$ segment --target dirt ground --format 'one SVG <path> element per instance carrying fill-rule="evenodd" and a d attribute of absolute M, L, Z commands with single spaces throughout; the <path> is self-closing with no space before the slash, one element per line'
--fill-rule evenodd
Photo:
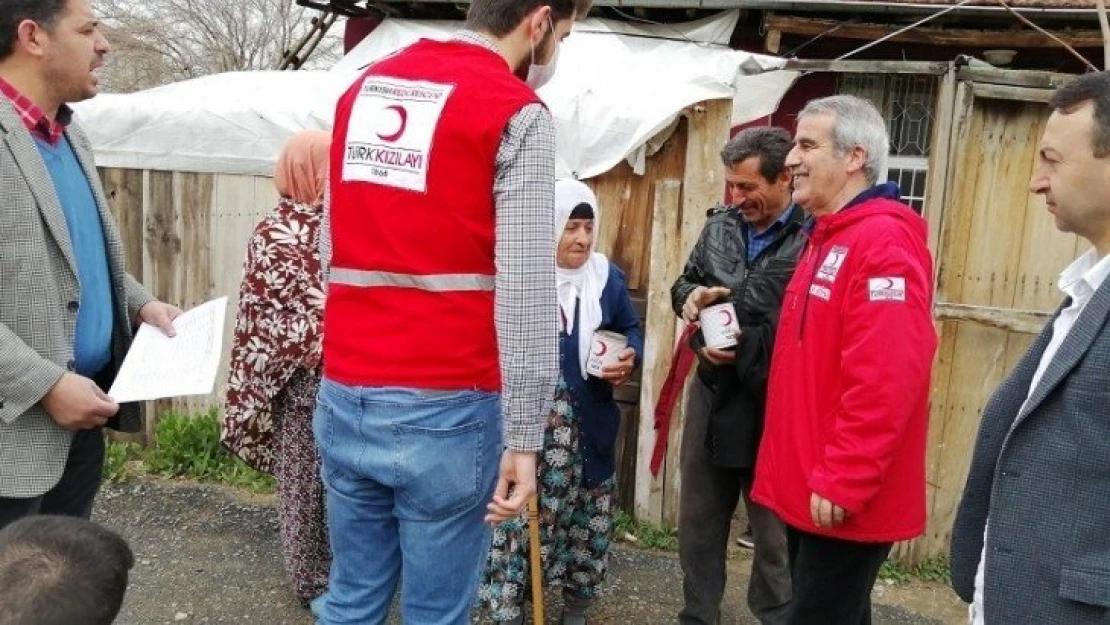
<path fill-rule="evenodd" d="M 254 497 L 220 487 L 145 479 L 119 485 L 106 485 L 98 501 L 94 518 L 122 533 L 131 542 L 137 561 L 124 607 L 117 624 L 124 625 L 195 624 L 297 625 L 313 623 L 308 613 L 297 605 L 287 590 L 281 566 L 273 497 Z M 599 625 L 663 625 L 674 622 L 681 605 L 681 572 L 675 554 L 647 551 L 622 544 L 614 549 L 606 594 L 597 607 L 590 622 Z M 920 583 L 892 586 L 881 581 L 875 592 L 875 624 L 966 624 L 965 607 L 946 586 Z M 746 607 L 744 599 L 749 562 L 747 552 L 738 548 L 729 563 L 729 581 L 723 609 L 723 625 L 755 624 Z M 559 611 L 555 604 L 548 609 L 552 616 Z"/>

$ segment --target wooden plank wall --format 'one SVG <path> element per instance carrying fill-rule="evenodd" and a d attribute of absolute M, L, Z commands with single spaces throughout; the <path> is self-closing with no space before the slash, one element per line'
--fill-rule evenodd
<path fill-rule="evenodd" d="M 652 222 L 654 211 L 654 188 L 659 181 L 681 179 L 685 170 L 688 124 L 684 118 L 659 152 L 648 158 L 644 175 L 638 177 L 625 161 L 604 174 L 586 181 L 597 194 L 602 219 L 598 232 L 598 251 L 605 254 L 625 272 L 632 298 L 641 314 L 641 319 L 646 321 L 646 303 L 651 257 Z M 622 420 L 617 442 L 617 476 L 619 492 L 618 504 L 631 514 L 634 510 L 641 413 L 640 406 L 642 376 L 647 367 L 641 366 L 631 381 L 616 391 L 615 396 L 621 406 Z M 648 334 L 645 351 L 654 354 L 656 341 Z"/>
<path fill-rule="evenodd" d="M 720 203 L 724 187 L 723 169 L 719 160 L 719 151 L 729 136 L 731 116 L 731 100 L 714 100 L 691 107 L 686 113 L 687 132 L 681 177 L 660 179 L 655 185 L 655 201 L 679 202 L 680 215 L 653 214 L 650 240 L 651 260 L 647 286 L 647 342 L 643 375 L 648 376 L 641 388 L 635 480 L 635 511 L 637 518 L 668 526 L 677 525 L 680 480 L 679 455 L 683 425 L 684 398 L 680 399 L 672 416 L 667 455 L 659 475 L 653 478 L 649 470 L 650 456 L 655 443 L 654 412 L 657 397 L 669 367 L 680 326 L 670 306 L 670 287 L 681 272 L 684 262 L 704 223 L 707 209 Z M 681 180 L 679 197 L 675 197 L 675 187 L 663 180 Z"/>
<path fill-rule="evenodd" d="M 1057 274 L 1084 249 L 1077 238 L 1057 231 L 1041 197 L 1029 194 L 1027 187 L 1040 137 L 1049 113 L 1044 105 L 1038 103 L 976 98 L 969 83 L 958 84 L 952 133 L 955 144 L 941 170 L 947 172 L 943 215 L 933 217 L 939 252 L 936 303 L 976 306 L 994 311 L 999 317 L 1021 317 L 1020 311 L 1052 311 L 1062 299 L 1055 286 Z M 899 546 L 896 555 L 905 562 L 915 563 L 947 554 L 952 526 L 968 472 L 983 406 L 1026 349 L 1034 336 L 968 320 L 946 320 L 943 316 L 937 321 L 941 340 L 934 372 L 928 459 L 927 508 L 929 519 L 926 534 L 917 541 Z"/>
<path fill-rule="evenodd" d="M 119 224 L 127 256 L 127 269 L 159 298 L 187 309 L 216 297 L 227 295 L 230 300 L 225 322 L 224 340 L 225 353 L 229 351 L 238 289 L 247 240 L 258 220 L 275 206 L 277 195 L 269 178 L 143 170 L 101 168 L 100 173 L 110 204 Z M 213 395 L 152 402 L 147 407 L 148 416 L 168 412 L 191 413 L 219 405 L 226 379 L 227 358 L 223 358 Z M 155 419 L 148 419 L 148 439 Z"/>

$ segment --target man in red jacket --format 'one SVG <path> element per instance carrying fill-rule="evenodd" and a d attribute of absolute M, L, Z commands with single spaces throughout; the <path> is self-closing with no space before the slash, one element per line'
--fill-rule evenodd
<path fill-rule="evenodd" d="M 884 120 L 870 102 L 851 96 L 835 96 L 810 102 L 800 115 L 793 148 L 786 161 L 794 175 L 794 200 L 816 219 L 793 279 L 787 287 L 771 365 L 765 433 L 757 464 L 753 499 L 776 512 L 787 524 L 794 595 L 788 623 L 809 625 L 870 623 L 870 591 L 893 542 L 917 537 L 925 527 L 925 452 L 930 372 L 937 341 L 932 319 L 932 266 L 925 222 L 900 201 L 897 185 L 879 182 L 885 175 L 889 141 Z"/>

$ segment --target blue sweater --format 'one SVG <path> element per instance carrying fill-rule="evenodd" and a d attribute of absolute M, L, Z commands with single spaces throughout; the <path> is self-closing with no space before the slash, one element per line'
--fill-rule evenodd
<path fill-rule="evenodd" d="M 583 462 L 583 479 L 587 488 L 594 488 L 614 474 L 616 440 L 620 424 L 620 412 L 613 398 L 613 387 L 609 382 L 593 377 L 583 378 L 579 361 L 578 336 L 580 324 L 576 322 L 572 333 L 560 332 L 560 347 L 561 369 L 579 423 L 579 447 Z M 644 345 L 644 332 L 627 290 L 624 275 L 615 264 L 610 263 L 609 277 L 600 299 L 603 320 L 598 330 L 614 331 L 628 337 L 630 347 L 637 352 L 636 364 L 642 360 Z"/>
<path fill-rule="evenodd" d="M 65 219 L 76 261 L 79 287 L 74 354 L 74 370 L 91 378 L 107 365 L 111 358 L 111 342 L 113 326 L 113 304 L 107 256 L 99 210 L 88 179 L 66 136 L 54 147 L 35 135 L 36 144 L 53 182 Z"/>

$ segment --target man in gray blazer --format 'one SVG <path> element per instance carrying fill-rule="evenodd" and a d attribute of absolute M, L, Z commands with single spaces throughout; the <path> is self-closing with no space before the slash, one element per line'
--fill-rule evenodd
<path fill-rule="evenodd" d="M 133 432 L 140 428 L 139 406 L 119 406 L 105 394 L 129 346 L 134 325 L 143 320 L 172 335 L 172 321 L 179 309 L 157 301 L 125 271 L 122 246 L 97 175 L 88 139 L 71 118 L 73 113 L 65 103 L 86 99 L 97 93 L 94 72 L 110 49 L 86 0 L 0 0 L 0 238 L 0 436 L 0 528 L 21 517 L 38 513 L 88 517 L 101 479 L 104 451 L 102 426 Z"/>
<path fill-rule="evenodd" d="M 953 532 L 951 554 L 953 585 L 962 599 L 971 603 L 971 623 L 994 625 L 1110 624 L 1110 329 L 1110 157 L 1110 72 L 1085 74 L 1057 91 L 1050 104 L 1053 111 L 1044 131 L 1030 188 L 1043 196 L 1059 230 L 1079 235 L 1094 247 L 1062 272 L 1058 285 L 1066 298 L 1055 316 L 986 406 L 968 480 Z"/>

